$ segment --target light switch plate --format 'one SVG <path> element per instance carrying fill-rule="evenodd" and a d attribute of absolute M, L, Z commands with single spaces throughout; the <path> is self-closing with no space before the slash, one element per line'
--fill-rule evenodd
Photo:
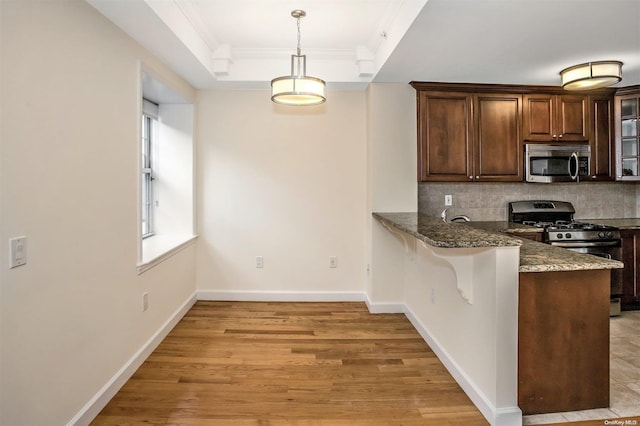
<path fill-rule="evenodd" d="M 20 266 L 25 265 L 27 261 L 27 254 L 26 237 L 18 237 L 9 240 L 10 244 L 10 268 L 14 268 Z"/>

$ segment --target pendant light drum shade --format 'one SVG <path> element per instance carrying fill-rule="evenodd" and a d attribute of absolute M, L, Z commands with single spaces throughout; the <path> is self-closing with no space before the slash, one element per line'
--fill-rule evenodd
<path fill-rule="evenodd" d="M 591 62 L 573 66 L 565 69 L 560 72 L 561 80 L 563 89 L 570 90 L 587 90 L 610 86 L 621 81 L 621 72 L 622 62 L 618 61 L 600 61 L 596 62 Z"/>
<path fill-rule="evenodd" d="M 300 40 L 300 19 L 307 14 L 302 10 L 295 10 L 290 13 L 297 21 L 298 32 L 297 37 L 297 45 L 296 54 L 291 56 L 291 75 L 274 78 L 271 82 L 272 93 L 271 100 L 276 103 L 287 105 L 301 106 L 316 105 L 326 102 L 325 85 L 324 80 L 306 75 L 306 55 L 301 55 Z"/>
<path fill-rule="evenodd" d="M 289 105 L 315 105 L 320 104 L 326 101 L 325 90 L 325 82 L 318 78 L 307 76 L 284 76 L 272 80 L 271 84 L 272 88 L 272 101 L 282 104 Z"/>

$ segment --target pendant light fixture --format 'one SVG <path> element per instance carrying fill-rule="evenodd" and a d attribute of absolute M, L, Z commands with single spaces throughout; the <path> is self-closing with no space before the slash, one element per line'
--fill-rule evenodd
<path fill-rule="evenodd" d="M 291 56 L 291 75 L 276 78 L 271 81 L 272 93 L 271 100 L 276 103 L 287 105 L 315 105 L 320 104 L 326 101 L 325 90 L 325 82 L 321 79 L 306 75 L 306 55 L 301 55 L 300 38 L 300 19 L 306 16 L 306 12 L 302 10 L 293 10 L 290 15 L 297 20 L 297 47 L 296 54 Z"/>
<path fill-rule="evenodd" d="M 596 61 L 573 66 L 565 69 L 560 72 L 563 90 L 586 90 L 604 87 L 612 85 L 621 81 L 621 72 L 622 62 L 618 61 Z"/>

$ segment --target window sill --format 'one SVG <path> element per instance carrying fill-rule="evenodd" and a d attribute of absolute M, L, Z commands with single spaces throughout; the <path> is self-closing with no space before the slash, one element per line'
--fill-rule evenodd
<path fill-rule="evenodd" d="M 142 247 L 143 259 L 137 266 L 137 273 L 141 274 L 166 260 L 194 243 L 198 235 L 155 235 L 142 240 Z"/>

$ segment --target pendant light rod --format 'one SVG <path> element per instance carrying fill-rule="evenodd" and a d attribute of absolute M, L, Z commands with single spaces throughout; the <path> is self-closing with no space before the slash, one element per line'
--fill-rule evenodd
<path fill-rule="evenodd" d="M 306 12 L 303 10 L 294 10 L 291 12 L 291 16 L 295 18 L 297 21 L 297 56 L 301 56 L 301 36 L 300 23 L 300 19 L 306 16 Z"/>

